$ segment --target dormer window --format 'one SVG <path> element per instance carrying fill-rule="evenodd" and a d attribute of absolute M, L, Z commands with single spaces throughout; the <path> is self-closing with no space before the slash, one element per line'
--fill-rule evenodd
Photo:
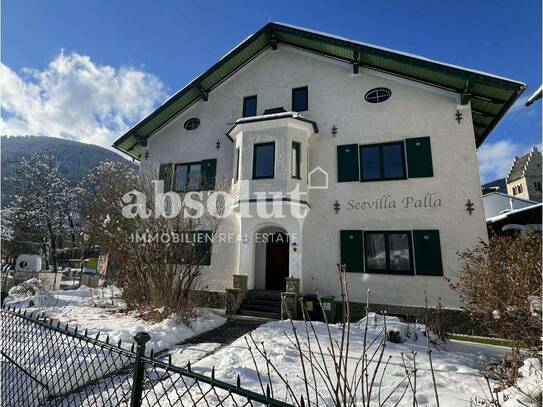
<path fill-rule="evenodd" d="M 249 96 L 244 98 L 243 103 L 243 117 L 252 117 L 257 115 L 257 96 L 255 95 L 253 96 Z"/>

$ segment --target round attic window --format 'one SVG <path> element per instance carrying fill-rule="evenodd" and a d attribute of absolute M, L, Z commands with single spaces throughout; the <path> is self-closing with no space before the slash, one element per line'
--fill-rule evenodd
<path fill-rule="evenodd" d="M 184 126 L 185 129 L 191 131 L 189 130 L 194 130 L 199 127 L 200 123 L 200 119 L 195 117 L 191 118 L 189 118 L 189 119 L 185 121 Z"/>
<path fill-rule="evenodd" d="M 380 103 L 385 101 L 391 97 L 391 92 L 389 89 L 385 88 L 374 88 L 366 93 L 364 97 L 367 102 L 372 103 Z"/>

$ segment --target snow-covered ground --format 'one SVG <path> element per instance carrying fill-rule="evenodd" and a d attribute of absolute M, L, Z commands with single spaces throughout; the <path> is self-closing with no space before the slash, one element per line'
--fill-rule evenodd
<path fill-rule="evenodd" d="M 294 338 L 291 321 L 273 321 L 260 326 L 251 333 L 254 342 L 246 335 L 225 346 L 217 343 L 205 343 L 176 345 L 188 338 L 222 325 L 226 319 L 208 310 L 201 310 L 199 316 L 188 326 L 169 318 L 157 323 L 145 321 L 138 313 L 127 312 L 115 289 L 95 290 L 82 287 L 76 290 L 49 292 L 37 290 L 35 296 L 11 298 L 9 304 L 45 314 L 52 318 L 89 331 L 89 335 L 96 336 L 99 331 L 101 340 L 109 336 L 110 344 L 121 340 L 128 346 L 136 332 L 145 331 L 152 337 L 146 349 L 169 350 L 172 364 L 183 367 L 190 361 L 194 371 L 209 375 L 214 366 L 216 379 L 235 384 L 239 375 L 242 387 L 260 393 L 268 382 L 266 361 L 255 349 L 255 343 L 266 348 L 267 355 L 277 370 L 287 379 L 292 393 L 299 397 L 306 394 L 299 354 L 293 344 Z M 423 326 L 402 324 L 397 318 L 387 317 L 387 330 L 395 330 L 404 341 L 399 343 L 387 342 L 371 398 L 378 406 L 391 393 L 384 406 L 413 406 L 413 393 L 408 388 L 405 366 L 402 361 L 403 356 L 408 369 L 413 368 L 413 358 L 416 351 L 416 404 L 421 407 L 437 406 Z M 451 341 L 432 348 L 432 359 L 440 405 L 446 407 L 488 405 L 474 402 L 490 398 L 482 373 L 487 363 L 500 360 L 508 352 L 508 348 L 456 341 Z M 535 396 L 542 386 L 541 365 L 538 360 L 527 361 L 522 371 L 524 377 L 519 384 L 520 389 L 510 389 L 502 392 L 501 397 L 507 396 L 503 407 L 533 406 L 524 392 Z M 165 399 L 176 401 L 179 394 L 189 397 L 183 390 L 184 382 L 157 370 L 159 382 L 147 392 L 145 402 L 151 403 Z M 350 378 L 362 353 L 366 320 L 351 325 L 348 378 Z M 315 322 L 314 327 L 328 365 L 333 366 L 328 349 L 341 340 L 341 325 L 330 325 L 331 341 L 325 323 Z M 377 350 L 383 330 L 383 316 L 371 314 L 368 323 L 367 343 L 374 343 L 368 351 L 369 356 Z M 285 399 L 286 387 L 271 367 L 271 378 L 275 398 Z M 319 405 L 332 405 L 331 398 L 322 379 L 317 375 L 317 385 L 320 395 Z M 294 326 L 304 347 L 307 342 L 304 321 L 295 321 Z M 114 379 L 111 383 L 102 383 L 94 390 L 109 395 L 116 384 Z M 321 358 L 314 336 L 310 332 L 311 346 L 316 357 Z M 310 372 L 310 397 L 314 403 L 316 397 Z M 118 380 L 129 390 L 130 383 L 120 376 Z M 80 405 L 92 403 L 83 393 Z M 368 370 L 371 378 L 376 365 L 375 360 Z M 97 370 L 98 378 L 109 372 Z M 93 361 L 101 365 L 100 359 L 93 355 Z M 252 355 L 248 348 L 246 338 L 251 343 Z M 121 360 L 119 368 L 127 361 Z M 385 374 L 381 375 L 386 364 Z"/>
<path fill-rule="evenodd" d="M 87 330 L 87 335 L 114 344 L 121 342 L 122 348 L 131 349 L 134 335 L 145 330 L 151 338 L 146 347 L 147 353 L 171 349 L 187 339 L 218 327 L 227 322 L 224 317 L 209 310 L 199 309 L 189 324 L 184 324 L 171 316 L 156 323 L 144 320 L 138 312 L 128 312 L 116 289 L 91 289 L 87 287 L 65 291 L 50 291 L 43 289 L 39 281 L 32 279 L 10 290 L 10 296 L 6 298 L 5 305 L 39 315 L 44 315 L 55 321 L 59 321 L 62 329 L 67 323 L 71 332 L 77 327 L 79 334 Z M 25 400 L 24 405 L 37 405 L 47 397 L 63 395 L 98 378 L 106 377 L 106 381 L 98 385 L 97 390 L 105 395 L 125 380 L 107 379 L 108 375 L 121 371 L 133 361 L 129 353 L 115 352 L 44 329 L 23 319 L 5 314 L 10 329 L 2 333 L 2 348 L 10 355 L 16 357 L 22 368 L 32 372 L 35 386 L 30 387 L 23 392 L 1 392 L 0 405 L 6 405 Z M 0 377 L 1 387 L 19 388 L 29 380 L 21 370 L 1 359 Z M 48 391 L 38 382 L 48 387 Z M 88 405 L 95 405 L 94 400 Z M 108 396 L 101 399 L 109 400 Z"/>
<path fill-rule="evenodd" d="M 444 407 L 469 406 L 472 398 L 476 396 L 483 398 L 489 394 L 481 373 L 486 362 L 501 358 L 508 349 L 500 347 L 453 341 L 432 350 L 433 363 L 440 403 Z M 383 361 L 391 357 L 381 384 L 381 402 L 405 376 L 405 369 L 400 358 L 403 352 L 408 368 L 412 366 L 413 355 L 411 351 L 417 352 L 416 357 L 417 374 L 416 379 L 416 397 L 418 406 L 436 406 L 435 396 L 428 356 L 426 350 L 426 339 L 422 333 L 421 327 L 398 325 L 400 330 L 409 329 L 409 338 L 403 343 L 387 343 L 384 354 Z M 306 398 L 299 355 L 289 339 L 294 339 L 291 323 L 287 321 L 276 321 L 261 326 L 251 333 L 257 344 L 264 344 L 268 355 L 274 365 L 288 381 L 295 395 Z M 211 367 L 215 367 L 215 376 L 219 379 L 234 383 L 239 373 L 242 386 L 255 391 L 260 391 L 261 387 L 252 357 L 248 349 L 245 338 L 240 338 L 233 343 L 193 365 L 193 370 L 210 375 Z M 365 322 L 352 325 L 349 356 L 351 375 L 362 352 Z M 323 349 L 327 362 L 331 367 L 331 358 L 326 350 L 330 345 L 325 323 L 315 323 L 315 328 Z M 252 341 L 250 341 L 265 388 L 267 382 L 266 363 L 254 348 Z M 377 321 L 369 323 L 368 344 L 382 332 L 382 325 L 377 315 Z M 285 387 L 272 370 L 272 381 L 275 395 L 284 398 L 286 393 Z M 400 399 L 404 389 L 408 384 L 406 380 L 392 395 L 384 405 L 394 406 Z M 321 380 L 317 377 L 317 386 L 327 405 L 331 405 L 331 400 Z M 306 342 L 304 322 L 298 321 L 294 323 L 302 343 Z M 408 389 L 399 406 L 413 406 L 412 393 Z M 333 341 L 340 340 L 341 331 L 339 325 L 331 326 Z M 379 393 L 376 387 L 372 394 L 372 400 L 378 402 Z M 377 374 L 376 383 L 379 383 L 384 362 Z M 370 378 L 376 363 L 369 368 Z M 310 390 L 310 398 L 315 398 L 314 390 Z M 311 333 L 313 348 L 317 343 Z M 371 355 L 378 345 L 374 345 L 369 353 Z"/>
<path fill-rule="evenodd" d="M 541 405 L 543 382 L 542 365 L 540 360 L 536 358 L 528 358 L 520 369 L 522 377 L 515 386 L 504 390 L 497 395 L 503 407 L 523 407 L 533 405 L 533 400 L 539 400 L 539 405 Z"/>
<path fill-rule="evenodd" d="M 68 323 L 73 329 L 77 325 L 80 333 L 87 329 L 89 335 L 95 337 L 99 333 L 102 340 L 109 336 L 109 342 L 117 344 L 120 339 L 129 348 L 136 333 L 144 331 L 150 335 L 151 339 L 146 348 L 149 353 L 151 349 L 155 352 L 166 349 L 170 349 L 189 338 L 220 326 L 227 321 L 224 317 L 209 310 L 203 309 L 197 310 L 196 318 L 188 326 L 171 318 L 166 318 L 156 323 L 144 320 L 137 312 L 127 312 L 124 304 L 119 298 L 119 291 L 115 288 L 93 289 L 83 286 L 75 290 L 61 290 L 50 292 L 46 290 L 40 290 L 33 296 L 7 297 L 5 304 L 33 312 L 43 313 L 47 316 L 64 324 Z"/>

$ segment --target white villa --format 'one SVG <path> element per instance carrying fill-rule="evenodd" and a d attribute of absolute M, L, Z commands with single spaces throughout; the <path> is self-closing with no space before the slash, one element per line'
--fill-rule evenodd
<path fill-rule="evenodd" d="M 152 169 L 168 188 L 181 194 L 192 191 L 216 189 L 219 179 L 226 180 L 228 192 L 237 197 L 232 215 L 222 221 L 218 233 L 233 233 L 241 238 L 229 243 L 214 241 L 205 274 L 205 289 L 223 293 L 234 286 L 242 291 L 240 300 L 259 297 L 256 293 L 287 291 L 286 280 L 297 282 L 301 294 L 315 293 L 339 296 L 338 264 L 346 265 L 352 302 L 365 303 L 367 289 L 371 289 L 371 304 L 396 310 L 423 308 L 426 296 L 431 306 L 441 300 L 446 308 L 457 309 L 460 300 L 447 283 L 461 272 L 456 253 L 488 238 L 477 161 L 477 149 L 524 90 L 524 83 L 336 36 L 272 22 L 254 33 L 116 141 L 114 147 L 140 161 L 142 171 Z M 264 201 L 267 207 L 281 208 L 285 217 L 261 217 L 253 208 Z M 263 231 L 275 237 L 266 241 L 258 238 Z M 292 198 L 291 191 L 300 191 L 298 198 Z"/>

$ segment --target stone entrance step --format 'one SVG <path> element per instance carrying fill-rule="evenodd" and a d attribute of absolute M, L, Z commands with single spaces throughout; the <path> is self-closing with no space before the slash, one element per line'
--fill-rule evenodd
<path fill-rule="evenodd" d="M 241 309 L 239 313 L 240 315 L 261 318 L 269 319 L 278 320 L 281 318 L 280 312 L 276 313 L 277 312 L 269 312 L 259 311 L 245 310 Z"/>
<path fill-rule="evenodd" d="M 281 315 L 281 293 L 278 291 L 256 290 L 249 290 L 246 297 L 242 303 L 240 309 L 239 314 L 242 315 L 267 318 L 276 319 L 280 319 Z"/>

